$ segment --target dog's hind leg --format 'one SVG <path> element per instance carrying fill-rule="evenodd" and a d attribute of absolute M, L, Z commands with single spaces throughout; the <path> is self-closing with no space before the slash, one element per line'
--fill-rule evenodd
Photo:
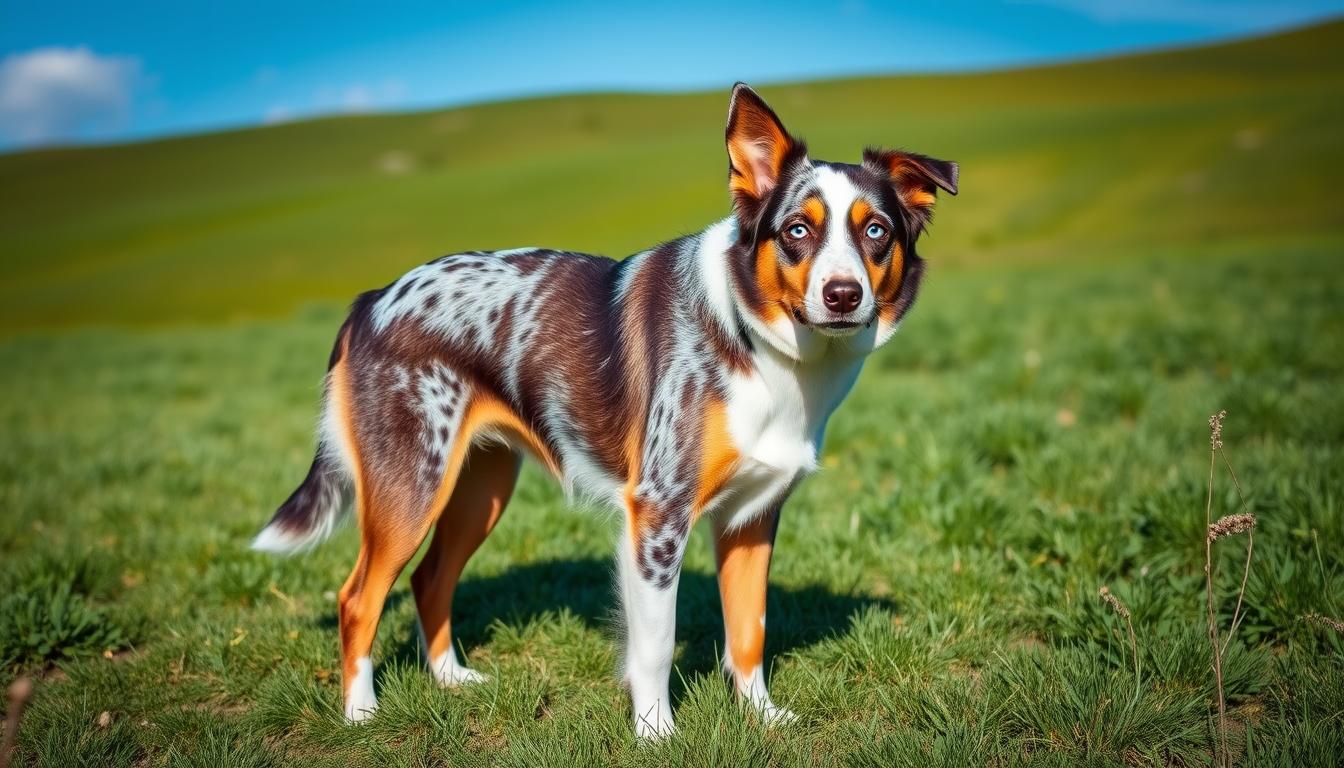
<path fill-rule="evenodd" d="M 441 685 L 448 686 L 481 681 L 483 676 L 461 664 L 452 643 L 451 616 L 454 592 L 463 569 L 471 556 L 485 539 L 501 516 L 515 486 L 522 458 L 518 452 L 500 444 L 475 445 L 467 455 L 451 497 L 440 517 L 426 555 L 411 577 L 429 668 Z"/>
<path fill-rule="evenodd" d="M 355 567 L 340 591 L 339 616 L 345 695 L 344 711 L 347 719 L 357 723 L 370 717 L 378 705 L 373 688 L 373 670 L 370 654 L 387 594 L 399 575 L 422 542 L 432 516 L 427 509 L 417 512 L 384 499 L 361 499 L 361 516 L 366 519 L 384 517 L 405 519 L 405 526 L 367 525 L 362 533 L 362 544 Z"/>
<path fill-rule="evenodd" d="M 352 721 L 366 720 L 376 708 L 370 654 L 387 594 L 424 539 L 451 494 L 472 439 L 468 415 L 471 393 L 465 383 L 440 364 L 401 374 L 397 387 L 364 386 L 342 418 L 357 447 L 356 495 L 361 532 L 361 549 L 355 566 L 340 593 L 340 630 L 345 691 L 345 716 Z"/>

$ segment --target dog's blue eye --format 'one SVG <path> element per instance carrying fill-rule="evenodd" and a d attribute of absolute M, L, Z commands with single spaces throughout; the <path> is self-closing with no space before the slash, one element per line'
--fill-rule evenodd
<path fill-rule="evenodd" d="M 869 225 L 866 231 L 866 235 L 870 238 L 875 240 L 880 239 L 886 234 L 885 228 L 875 223 Z"/>
<path fill-rule="evenodd" d="M 787 230 L 787 234 L 794 239 L 800 239 L 807 236 L 809 232 L 808 228 L 804 225 L 800 224 L 794 224 Z"/>

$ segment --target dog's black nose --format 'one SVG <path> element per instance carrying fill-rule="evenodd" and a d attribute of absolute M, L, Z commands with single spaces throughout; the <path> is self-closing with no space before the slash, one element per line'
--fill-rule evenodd
<path fill-rule="evenodd" d="M 823 301 L 827 309 L 840 314 L 846 314 L 855 310 L 861 302 L 863 294 L 862 286 L 858 282 L 847 279 L 829 281 L 823 287 Z"/>

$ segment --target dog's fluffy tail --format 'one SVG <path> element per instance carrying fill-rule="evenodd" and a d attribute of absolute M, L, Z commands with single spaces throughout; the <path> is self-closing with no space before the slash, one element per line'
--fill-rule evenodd
<path fill-rule="evenodd" d="M 319 445 L 318 452 L 303 482 L 280 507 L 265 528 L 256 536 L 251 545 L 254 550 L 283 554 L 292 554 L 307 550 L 327 539 L 342 521 L 349 506 L 350 486 L 347 474 L 338 466 L 324 446 Z"/>

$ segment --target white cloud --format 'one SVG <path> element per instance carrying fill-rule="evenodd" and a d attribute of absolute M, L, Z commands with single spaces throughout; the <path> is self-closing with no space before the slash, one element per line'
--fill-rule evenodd
<path fill-rule="evenodd" d="M 1313 17 L 1312 3 L 1290 2 L 1267 3 L 1243 0 L 1088 0 L 1024 0 L 1030 3 L 1053 6 L 1069 10 L 1101 23 L 1110 24 L 1134 22 L 1185 24 L 1209 27 L 1249 27 L 1299 22 Z"/>
<path fill-rule="evenodd" d="M 340 97 L 340 110 L 354 113 L 367 111 L 373 106 L 374 95 L 371 89 L 359 82 L 346 88 Z"/>
<path fill-rule="evenodd" d="M 142 79 L 140 62 L 135 58 L 99 55 L 85 47 L 72 48 L 48 47 L 10 55 L 0 62 L 0 136 L 23 143 L 38 143 L 84 136 L 119 126 L 130 114 L 135 90 Z"/>
<path fill-rule="evenodd" d="M 296 117 L 294 110 L 287 106 L 279 103 L 268 108 L 264 115 L 263 120 L 265 124 L 278 124 L 291 121 Z"/>
<path fill-rule="evenodd" d="M 352 82 L 342 87 L 323 87 L 316 91 L 313 105 L 310 112 L 314 114 L 335 113 L 358 114 L 393 108 L 407 95 L 407 87 L 403 81 L 392 79 L 388 79 L 372 84 L 361 81 Z"/>
<path fill-rule="evenodd" d="M 399 80 L 388 79 L 371 86 L 358 81 L 345 88 L 341 93 L 338 106 L 339 111 L 354 113 L 366 112 L 393 106 L 406 95 L 407 90 L 405 84 Z"/>

